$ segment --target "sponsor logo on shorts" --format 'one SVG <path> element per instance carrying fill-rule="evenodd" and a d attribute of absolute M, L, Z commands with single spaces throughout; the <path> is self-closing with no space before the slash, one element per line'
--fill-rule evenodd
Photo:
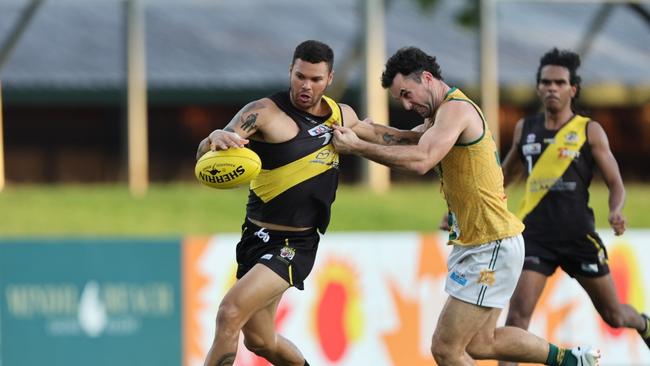
<path fill-rule="evenodd" d="M 596 263 L 582 263 L 581 266 L 582 271 L 590 273 L 598 273 L 598 264 Z"/>
<path fill-rule="evenodd" d="M 450 275 L 450 279 L 456 282 L 462 286 L 465 286 L 467 283 L 467 279 L 462 275 L 454 271 Z"/>
<path fill-rule="evenodd" d="M 269 253 L 270 254 L 266 254 L 261 257 L 262 260 L 270 260 L 273 256 L 273 255 Z"/>
<path fill-rule="evenodd" d="M 289 260 L 291 260 L 294 258 L 295 254 L 295 249 L 287 246 L 284 246 L 280 251 L 280 256 Z"/>
<path fill-rule="evenodd" d="M 480 276 L 477 282 L 480 284 L 485 284 L 483 285 L 491 286 L 493 285 L 495 281 L 495 276 L 494 278 L 495 271 L 491 269 L 485 269 L 481 270 L 480 275 Z"/>
<path fill-rule="evenodd" d="M 269 233 L 264 230 L 266 230 L 265 228 L 261 228 L 261 229 L 255 232 L 254 235 L 255 235 L 259 238 L 265 243 L 268 243 L 270 239 L 270 235 Z"/>

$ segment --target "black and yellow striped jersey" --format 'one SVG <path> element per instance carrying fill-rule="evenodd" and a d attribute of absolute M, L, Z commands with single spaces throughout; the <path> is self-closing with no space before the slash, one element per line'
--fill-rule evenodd
<path fill-rule="evenodd" d="M 334 201 L 339 178 L 338 155 L 331 142 L 333 124 L 343 124 L 340 106 L 330 98 L 323 96 L 332 111 L 328 116 L 315 116 L 295 108 L 290 100 L 289 91 L 273 94 L 269 98 L 299 126 L 299 133 L 289 141 L 278 143 L 269 143 L 251 140 L 248 146 L 260 156 L 262 164 L 261 173 L 251 182 L 247 210 L 247 216 L 258 221 L 294 227 L 316 227 L 323 234 L 330 222 L 331 206 Z"/>
<path fill-rule="evenodd" d="M 543 113 L 524 119 L 521 138 L 519 145 L 519 156 L 524 165 L 527 178 L 527 188 L 535 193 L 542 192 L 543 196 L 535 205 L 530 207 L 523 220 L 526 227 L 523 235 L 543 241 L 576 239 L 594 231 L 594 212 L 589 206 L 589 188 L 593 175 L 595 164 L 588 141 L 586 141 L 586 130 L 590 119 L 576 114 L 572 119 L 558 130 L 549 130 L 545 126 Z M 551 173 L 554 167 L 563 162 L 568 162 L 567 168 L 560 174 Z M 584 136 L 584 142 L 582 146 L 576 144 L 580 135 Z M 538 175 L 531 176 L 533 168 Z M 546 160 L 539 158 L 548 155 Z"/>

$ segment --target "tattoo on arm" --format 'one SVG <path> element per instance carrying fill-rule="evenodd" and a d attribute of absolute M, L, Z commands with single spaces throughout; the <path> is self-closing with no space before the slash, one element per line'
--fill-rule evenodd
<path fill-rule="evenodd" d="M 383 133 L 382 138 L 383 142 L 387 145 L 395 145 L 393 144 L 403 145 L 408 144 L 417 143 L 417 140 L 412 140 L 408 138 L 399 138 L 389 133 Z"/>
<path fill-rule="evenodd" d="M 217 360 L 216 366 L 230 366 L 234 364 L 235 358 L 236 353 L 227 353 Z"/>
<path fill-rule="evenodd" d="M 258 113 L 253 113 L 247 116 L 245 121 L 242 121 L 241 128 L 246 131 L 249 132 L 256 128 L 257 127 L 255 123 L 257 119 Z"/>

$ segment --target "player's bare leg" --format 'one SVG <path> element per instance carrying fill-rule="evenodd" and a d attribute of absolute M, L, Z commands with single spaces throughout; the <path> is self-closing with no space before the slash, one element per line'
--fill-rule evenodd
<path fill-rule="evenodd" d="M 452 297 L 449 297 L 441 313 L 433 336 L 431 350 L 432 354 L 437 364 L 448 366 L 471 366 L 476 365 L 466 351 L 467 346 L 475 336 L 478 330 L 479 324 L 484 324 L 490 315 L 489 308 L 485 308 L 463 302 Z"/>
<path fill-rule="evenodd" d="M 231 288 L 223 299 L 218 310 L 216 322 L 215 337 L 204 364 L 206 366 L 229 366 L 233 364 L 236 355 L 240 331 L 254 314 L 277 301 L 282 294 L 289 288 L 289 284 L 268 268 L 260 264 L 256 265 Z"/>
<path fill-rule="evenodd" d="M 489 359 L 544 364 L 557 366 L 564 365 L 576 365 L 579 359 L 586 366 L 597 365 L 600 357 L 599 351 L 586 347 L 582 347 L 570 350 L 559 349 L 546 341 L 522 329 L 514 327 L 505 327 L 495 328 L 501 309 L 481 307 L 450 297 L 447 302 L 440 317 L 433 340 L 432 351 L 437 364 L 448 366 L 465 366 L 474 364 L 468 362 L 464 355 L 468 354 L 472 359 Z"/>
<path fill-rule="evenodd" d="M 646 344 L 650 347 L 650 322 L 647 317 L 640 313 L 630 305 L 620 303 L 611 275 L 608 274 L 604 276 L 595 278 L 577 276 L 576 278 L 581 285 L 589 295 L 594 306 L 604 321 L 612 328 L 619 328 L 623 327 L 636 329 Z"/>
<path fill-rule="evenodd" d="M 628 304 L 620 304 L 611 275 L 610 274 L 601 277 L 593 278 L 577 276 L 576 278 L 581 285 L 589 295 L 593 304 L 605 322 L 613 328 L 619 328 L 623 327 L 641 330 L 645 329 L 645 321 L 641 314 Z"/>
<path fill-rule="evenodd" d="M 244 326 L 242 330 L 244 335 L 244 344 L 250 351 L 266 359 L 274 365 L 281 366 L 302 366 L 306 363 L 303 356 L 296 346 L 288 340 L 276 332 L 275 325 L 276 311 L 281 298 L 281 295 L 271 304 L 254 314 L 248 322 Z"/>
<path fill-rule="evenodd" d="M 547 281 L 547 276 L 537 272 L 529 270 L 523 270 L 518 281 L 516 288 L 511 298 L 506 320 L 506 326 L 511 326 L 527 330 L 535 307 L 542 293 Z M 500 361 L 498 366 L 517 366 L 515 362 Z"/>

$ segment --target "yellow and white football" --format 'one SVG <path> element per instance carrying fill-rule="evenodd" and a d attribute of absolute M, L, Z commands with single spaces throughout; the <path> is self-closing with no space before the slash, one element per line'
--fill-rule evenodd
<path fill-rule="evenodd" d="M 261 161 L 258 155 L 253 151 L 247 148 L 230 148 L 226 150 L 209 151 L 199 158 L 195 166 L 195 175 L 200 182 L 210 187 L 222 189 L 226 189 L 236 187 L 250 182 L 259 172 L 261 168 Z"/>

